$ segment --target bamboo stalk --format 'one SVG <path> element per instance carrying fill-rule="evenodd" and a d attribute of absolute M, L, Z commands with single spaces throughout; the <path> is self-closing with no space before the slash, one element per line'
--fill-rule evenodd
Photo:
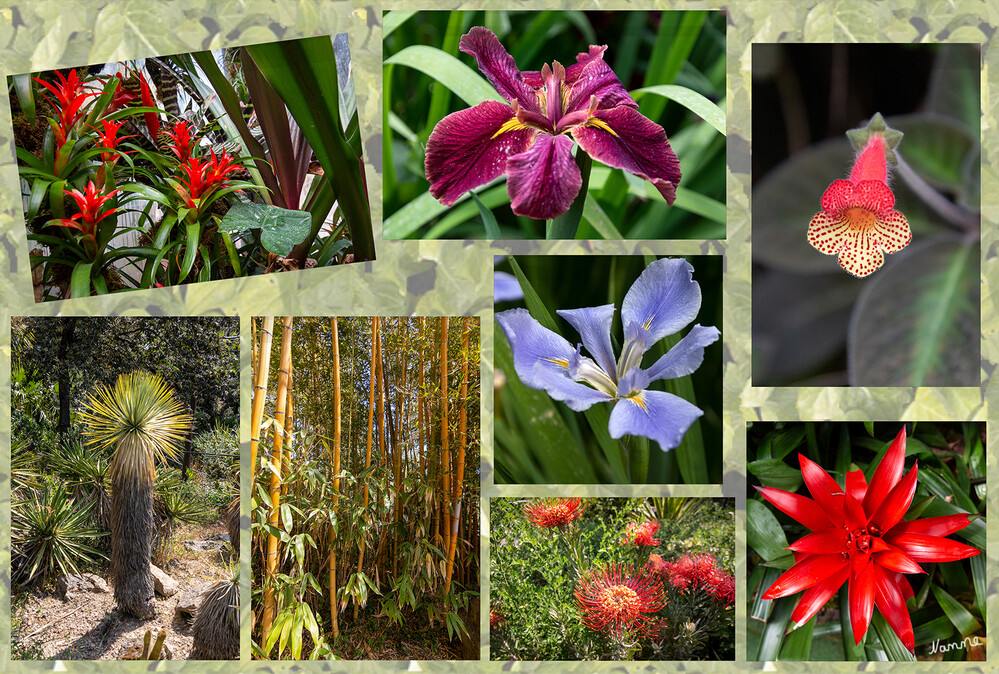
<path fill-rule="evenodd" d="M 454 490 L 452 496 L 452 503 L 460 506 L 463 488 L 463 479 L 467 433 L 467 423 L 465 403 L 468 384 L 469 336 L 469 318 L 465 316 L 463 320 L 462 365 L 462 380 L 459 398 L 459 444 L 456 473 L 454 481 Z M 448 559 L 445 586 L 445 594 L 450 593 L 451 581 L 455 557 L 458 531 L 458 512 L 452 512 L 452 528 L 448 551 Z"/>
<path fill-rule="evenodd" d="M 251 487 L 254 483 L 257 456 L 267 388 L 274 317 L 264 317 L 259 343 L 251 412 L 251 462 L 250 481 Z"/>
<path fill-rule="evenodd" d="M 375 376 L 376 333 L 378 321 L 378 317 L 371 317 L 371 359 L 369 373 L 369 388 L 368 425 L 365 467 L 365 472 L 370 468 L 371 460 L 372 439 L 376 383 Z M 365 536 L 360 536 L 359 541 L 359 554 L 357 571 L 359 575 L 362 571 L 365 548 Z M 366 475 L 364 482 L 363 493 L 363 504 L 364 520 L 367 524 L 367 512 L 369 497 L 369 489 Z M 354 608 L 354 620 L 358 618 L 358 607 L 355 601 Z"/>
<path fill-rule="evenodd" d="M 335 518 L 339 497 L 339 486 L 341 435 L 341 401 L 338 330 L 337 317 L 331 317 L 333 356 L 334 402 L 334 467 L 333 487 L 334 493 L 333 505 Z M 332 629 L 334 640 L 339 637 L 338 615 L 336 597 L 336 556 L 334 542 L 335 533 L 331 532 L 331 553 L 329 565 L 330 583 L 330 605 Z"/>
<path fill-rule="evenodd" d="M 282 340 L 275 414 L 274 439 L 271 454 L 272 467 L 270 481 L 271 510 L 268 523 L 273 527 L 277 527 L 279 518 L 281 475 L 281 461 L 283 442 L 283 434 L 291 361 L 292 317 L 285 317 L 283 323 Z M 278 554 L 278 538 L 269 533 L 264 567 L 268 577 L 265 581 L 263 611 L 261 622 L 261 643 L 265 642 L 276 612 L 276 599 L 273 592 L 273 576 L 275 572 Z"/>
<path fill-rule="evenodd" d="M 294 386 L 294 375 L 293 366 L 289 361 L 288 376 L 288 384 L 286 414 L 285 418 L 284 427 L 285 432 L 280 464 L 282 466 L 281 477 L 281 494 L 282 498 L 286 498 L 288 491 L 288 482 L 284 479 L 290 475 L 290 462 L 288 458 L 291 454 L 293 438 L 294 416 L 294 398 L 293 394 Z"/>
<path fill-rule="evenodd" d="M 377 335 L 377 376 L 378 380 L 377 397 L 377 425 L 379 444 L 379 462 L 382 466 L 387 468 L 386 462 L 385 396 L 385 388 L 383 354 L 382 333 L 382 326 L 379 318 L 379 327 Z M 382 527 L 381 536 L 375 558 L 376 572 L 382 562 L 382 552 L 386 528 Z"/>

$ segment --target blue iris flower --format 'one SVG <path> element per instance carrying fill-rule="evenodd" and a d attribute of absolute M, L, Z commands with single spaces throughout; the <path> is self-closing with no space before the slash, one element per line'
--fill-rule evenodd
<path fill-rule="evenodd" d="M 614 305 L 556 311 L 579 333 L 582 343 L 575 348 L 565 339 L 544 327 L 524 309 L 512 309 L 494 315 L 511 344 L 516 373 L 526 386 L 546 392 L 575 411 L 582 411 L 599 402 L 614 401 L 609 420 L 609 433 L 615 440 L 629 434 L 656 440 L 664 452 L 677 447 L 690 426 L 704 412 L 695 405 L 673 394 L 647 389 L 656 380 L 678 378 L 692 373 L 702 364 L 705 347 L 718 340 L 718 328 L 694 325 L 685 337 L 647 369 L 641 367 L 644 354 L 660 340 L 683 329 L 697 316 L 701 303 L 700 285 L 692 279 L 693 267 L 683 259 L 660 259 L 648 265 L 626 294 L 621 309 L 625 342 L 617 359 L 611 344 L 610 331 L 615 309 Z M 581 354 L 583 346 L 589 356 Z"/>

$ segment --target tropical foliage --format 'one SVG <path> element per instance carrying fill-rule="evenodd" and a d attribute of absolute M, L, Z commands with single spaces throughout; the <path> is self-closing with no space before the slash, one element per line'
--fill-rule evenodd
<path fill-rule="evenodd" d="M 916 422 L 908 433 L 899 433 L 900 424 L 809 423 L 753 424 L 748 433 L 748 471 L 753 489 L 747 502 L 749 632 L 747 658 L 766 660 L 892 660 L 937 659 L 979 660 L 985 657 L 986 588 L 990 578 L 984 554 L 985 546 L 985 448 L 984 425 Z M 872 532 L 871 550 L 877 552 L 868 572 L 860 555 L 848 552 L 857 577 L 836 582 L 842 570 L 819 565 L 840 555 L 814 556 L 805 582 L 815 588 L 787 593 L 774 588 L 780 577 L 790 591 L 796 582 L 784 573 L 806 559 L 807 544 L 824 528 L 793 505 L 808 506 L 817 491 L 826 498 L 816 481 L 821 480 L 833 500 L 840 487 L 860 496 L 861 512 L 872 511 L 869 524 L 859 532 L 857 550 L 867 547 L 864 531 Z M 879 589 L 870 600 L 874 611 L 868 623 L 862 586 L 867 576 L 876 578 Z M 894 508 L 902 519 L 893 525 L 886 514 Z M 900 451 L 904 453 L 905 477 L 901 477 Z M 873 508 L 880 492 L 886 506 Z M 792 619 L 800 622 L 795 630 L 787 631 Z M 841 517 L 827 503 L 833 521 Z M 840 549 L 826 542 L 823 551 Z M 899 485 L 888 493 L 885 488 L 888 484 Z M 793 555 L 787 549 L 792 543 L 797 552 Z"/>
<path fill-rule="evenodd" d="M 670 12 L 488 11 L 418 12 L 396 10 L 384 16 L 383 135 L 385 219 L 384 231 L 386 238 L 725 238 L 725 20 L 719 12 Z M 526 76 L 557 60 L 567 68 L 575 64 L 576 54 L 588 54 L 591 45 L 607 45 L 603 58 L 631 96 L 639 113 L 664 129 L 683 172 L 672 207 L 654 185 L 628 171 L 594 162 L 590 170 L 588 153 L 578 150 L 574 162 L 587 177 L 572 207 L 561 217 L 536 220 L 513 212 L 525 212 L 524 206 L 512 204 L 506 181 L 490 182 L 469 199 L 466 191 L 450 209 L 430 195 L 427 171 L 437 174 L 424 155 L 433 130 L 449 114 L 484 102 L 508 99 L 479 73 L 474 59 L 458 50 L 461 37 L 478 25 L 493 33 Z M 567 173 L 576 167 L 568 160 Z M 557 52 L 546 48 L 558 44 Z"/>
<path fill-rule="evenodd" d="M 734 502 L 730 499 L 601 499 L 583 498 L 511 499 L 491 499 L 490 596 L 490 657 L 495 660 L 734 660 Z"/>
<path fill-rule="evenodd" d="M 317 38 L 152 58 L 109 65 L 13 76 L 8 81 L 14 113 L 15 139 L 32 259 L 36 301 L 243 276 L 375 258 L 353 93 L 346 36 L 335 39 Z"/>
<path fill-rule="evenodd" d="M 273 659 L 478 658 L 479 404 L 479 327 L 477 318 L 289 318 L 253 318 L 254 397 L 251 413 L 253 564 L 254 656 Z"/>

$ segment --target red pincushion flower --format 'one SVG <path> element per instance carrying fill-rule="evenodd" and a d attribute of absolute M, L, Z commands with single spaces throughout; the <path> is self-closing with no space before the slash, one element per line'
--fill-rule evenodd
<path fill-rule="evenodd" d="M 494 628 L 506 621 L 505 620 L 505 617 L 496 609 L 490 609 L 490 627 Z"/>
<path fill-rule="evenodd" d="M 544 528 L 564 526 L 581 516 L 585 509 L 582 498 L 551 498 L 533 499 L 523 506 L 524 515 L 533 526 Z"/>
<path fill-rule="evenodd" d="M 916 490 L 917 464 L 902 478 L 907 434 L 903 426 L 876 469 L 869 485 L 860 469 L 848 471 L 843 488 L 823 469 L 803 455 L 799 455 L 802 476 L 812 498 L 773 488 L 757 487 L 762 496 L 774 506 L 812 531 L 788 547 L 795 555 L 795 564 L 777 579 L 763 595 L 764 599 L 775 599 L 804 591 L 790 618 L 794 628 L 808 621 L 845 582 L 849 581 L 849 607 L 852 626 L 857 644 L 866 634 L 875 605 L 909 651 L 914 650 L 914 633 L 905 602 L 914 592 L 903 574 L 924 573 L 918 562 L 948 562 L 967 558 L 981 553 L 976 548 L 944 538 L 970 524 L 971 516 L 963 514 L 902 521 Z"/>
<path fill-rule="evenodd" d="M 642 523 L 631 523 L 627 524 L 625 536 L 620 544 L 631 544 L 643 546 L 656 546 L 660 544 L 660 541 L 652 537 L 660 527 L 659 521 L 647 521 Z"/>
<path fill-rule="evenodd" d="M 709 575 L 704 584 L 705 590 L 708 594 L 724 604 L 726 607 L 734 603 L 735 599 L 735 589 L 734 576 L 723 569 L 715 568 Z"/>
<path fill-rule="evenodd" d="M 619 565 L 613 564 L 607 567 L 592 570 L 581 577 L 575 591 L 575 598 L 584 623 L 592 631 L 607 631 L 621 639 L 626 632 L 633 631 L 639 635 L 653 637 L 658 626 L 654 616 L 665 604 L 661 581 L 646 567 L 626 573 Z"/>
<path fill-rule="evenodd" d="M 901 251 L 911 240 L 911 232 L 904 214 L 892 209 L 896 199 L 887 184 L 886 141 L 881 133 L 871 133 L 866 145 L 858 157 L 848 180 L 836 180 L 826 190 L 821 200 L 822 211 L 812 217 L 808 231 L 808 240 L 813 247 L 826 254 L 837 255 L 840 266 L 854 276 L 865 277 L 882 266 L 885 254 Z"/>
<path fill-rule="evenodd" d="M 676 562 L 666 562 L 662 572 L 673 586 L 684 591 L 695 590 L 702 585 L 708 585 L 717 569 L 717 562 L 713 555 L 704 553 L 682 555 Z"/>
<path fill-rule="evenodd" d="M 659 574 L 663 572 L 667 564 L 660 555 L 654 553 L 649 555 L 649 558 L 646 563 L 646 567 L 653 573 Z"/>

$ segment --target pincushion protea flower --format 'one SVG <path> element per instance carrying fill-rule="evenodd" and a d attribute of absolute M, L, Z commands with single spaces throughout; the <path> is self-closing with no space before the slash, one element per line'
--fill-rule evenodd
<path fill-rule="evenodd" d="M 865 277 L 881 267 L 884 261 L 884 254 L 901 251 L 911 240 L 911 232 L 904 214 L 893 209 L 895 198 L 887 183 L 887 157 L 901 138 L 901 132 L 887 129 L 880 115 L 876 115 L 865 130 L 854 130 L 858 132 L 866 131 L 866 141 L 856 160 L 848 180 L 836 180 L 826 190 L 821 200 L 822 211 L 812 217 L 808 231 L 808 243 L 824 254 L 837 255 L 840 266 L 855 277 Z"/>
<path fill-rule="evenodd" d="M 673 562 L 665 562 L 661 571 L 663 575 L 670 583 L 674 587 L 682 591 L 693 590 L 703 585 L 709 585 L 717 568 L 717 561 L 714 556 L 706 553 L 698 553 L 694 554 L 685 554 Z"/>
<path fill-rule="evenodd" d="M 539 499 L 533 499 L 526 503 L 523 508 L 525 516 L 532 525 L 542 528 L 561 527 L 578 518 L 583 514 L 585 507 L 581 498 L 543 498 Z"/>
<path fill-rule="evenodd" d="M 866 633 L 875 605 L 909 651 L 914 650 L 914 633 L 905 600 L 915 594 L 904 574 L 925 573 L 919 562 L 948 562 L 967 558 L 981 553 L 975 548 L 944 537 L 968 526 L 973 516 L 962 514 L 903 521 L 916 489 L 917 464 L 902 478 L 907 434 L 903 426 L 877 467 L 869 485 L 860 469 L 849 470 L 843 488 L 823 469 L 803 455 L 799 455 L 802 476 L 812 498 L 769 487 L 756 487 L 761 495 L 774 506 L 812 531 L 788 547 L 794 552 L 795 564 L 777 579 L 763 595 L 764 599 L 774 599 L 804 591 L 791 617 L 792 629 L 806 622 L 849 580 L 849 611 L 856 643 L 860 643 Z"/>
<path fill-rule="evenodd" d="M 606 46 L 590 46 L 588 52 L 578 54 L 576 63 L 566 68 L 556 61 L 537 72 L 522 72 L 494 34 L 482 26 L 473 27 L 459 42 L 460 50 L 474 57 L 483 73 L 505 101 L 488 100 L 445 117 L 436 125 L 427 142 L 425 168 L 431 194 L 445 205 L 451 205 L 470 190 L 487 183 L 505 173 L 513 213 L 537 219 L 553 218 L 567 212 L 582 187 L 582 175 L 572 155 L 573 139 L 581 151 L 611 167 L 622 168 L 653 183 L 669 205 L 675 200 L 675 189 L 681 177 L 679 161 L 669 145 L 664 129 L 638 112 L 638 106 L 603 58 Z"/>
<path fill-rule="evenodd" d="M 591 570 L 580 578 L 575 593 L 576 602 L 585 625 L 592 631 L 607 631 L 619 639 L 629 632 L 648 637 L 654 636 L 657 630 L 657 622 L 653 616 L 665 606 L 661 580 L 646 567 L 626 572 L 620 565 L 614 564 L 603 568 Z"/>
<path fill-rule="evenodd" d="M 642 546 L 657 546 L 661 542 L 653 537 L 660 527 L 659 522 L 653 520 L 640 523 L 627 523 L 625 536 L 621 544 L 632 544 Z"/>

